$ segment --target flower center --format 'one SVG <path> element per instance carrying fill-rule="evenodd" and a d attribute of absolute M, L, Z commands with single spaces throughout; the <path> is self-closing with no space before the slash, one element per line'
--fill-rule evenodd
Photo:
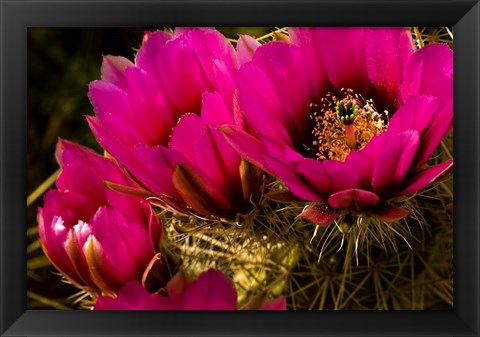
<path fill-rule="evenodd" d="M 372 99 L 365 100 L 360 94 L 354 93 L 352 89 L 342 89 L 340 93 L 344 96 L 340 99 L 328 92 L 320 101 L 320 104 L 311 103 L 310 107 L 311 111 L 310 117 L 314 120 L 314 127 L 312 133 L 314 137 L 313 146 L 310 150 L 314 152 L 317 160 L 333 160 L 344 161 L 345 159 L 352 150 L 360 150 L 375 136 L 386 130 L 388 125 L 388 110 L 383 113 L 379 113 Z"/>

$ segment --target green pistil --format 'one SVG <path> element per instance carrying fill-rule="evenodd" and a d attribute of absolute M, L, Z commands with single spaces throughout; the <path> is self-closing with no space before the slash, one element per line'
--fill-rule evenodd
<path fill-rule="evenodd" d="M 336 111 L 337 117 L 340 122 L 345 125 L 349 125 L 352 124 L 357 114 L 357 112 L 359 108 L 357 104 L 353 101 L 351 100 L 340 100 L 339 102 L 338 100 L 336 107 Z"/>

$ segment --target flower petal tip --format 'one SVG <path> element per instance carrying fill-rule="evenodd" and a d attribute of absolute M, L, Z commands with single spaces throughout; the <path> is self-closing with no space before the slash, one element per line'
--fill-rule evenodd
<path fill-rule="evenodd" d="M 334 222 L 338 218 L 339 212 L 331 208 L 327 205 L 321 205 L 315 204 L 306 206 L 300 214 L 295 218 L 298 219 L 303 218 L 317 225 L 324 227 L 329 225 Z"/>

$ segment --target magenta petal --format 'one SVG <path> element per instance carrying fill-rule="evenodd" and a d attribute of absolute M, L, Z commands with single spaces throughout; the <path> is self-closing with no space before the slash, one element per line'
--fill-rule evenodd
<path fill-rule="evenodd" d="M 405 195 L 414 193 L 434 182 L 434 181 L 447 172 L 452 169 L 453 165 L 453 160 L 449 160 L 445 162 L 432 167 L 430 167 L 419 173 L 414 176 L 405 182 L 406 187 L 395 195 Z"/>
<path fill-rule="evenodd" d="M 285 184 L 292 193 L 299 198 L 309 201 L 323 201 L 324 199 L 322 195 L 307 181 L 297 172 L 295 163 L 286 163 L 281 160 L 286 158 L 275 158 L 265 155 L 264 159 L 268 166 L 275 176 L 279 177 Z"/>
<path fill-rule="evenodd" d="M 320 55 L 320 51 L 324 46 L 323 42 L 316 38 L 316 31 L 314 28 L 298 27 L 289 28 L 289 34 L 292 44 L 298 45 L 302 51 L 302 56 L 309 72 L 310 76 L 309 75 L 310 94 L 312 97 L 321 98 L 326 92 L 330 84 L 323 66 Z"/>
<path fill-rule="evenodd" d="M 56 181 L 57 191 L 53 190 L 49 191 L 45 198 L 45 214 L 52 218 L 55 216 L 61 216 L 65 222 L 66 228 L 70 228 L 78 222 L 78 219 L 88 220 L 92 217 L 98 207 L 106 203 L 105 187 L 103 185 L 102 180 L 103 176 L 109 175 L 115 180 L 121 172 L 113 170 L 117 167 L 112 162 L 76 144 L 64 141 L 60 141 L 57 145 L 56 155 L 62 168 L 62 170 Z"/>
<path fill-rule="evenodd" d="M 137 277 L 136 273 L 138 267 L 135 259 L 130 248 L 122 230 L 117 227 L 124 226 L 124 219 L 114 210 L 103 207 L 101 207 L 90 222 L 92 229 L 94 238 L 93 245 L 96 256 L 104 271 L 103 278 L 109 281 L 111 286 L 113 280 L 119 283 L 128 281 Z M 132 240 L 141 239 L 142 235 L 132 235 Z M 145 244 L 144 240 L 139 240 L 139 247 Z M 93 267 L 92 263 L 93 259 L 89 259 L 89 264 Z"/>
<path fill-rule="evenodd" d="M 305 200 L 318 201 L 322 199 L 305 181 L 302 177 L 298 175 L 295 169 L 297 162 L 303 160 L 303 157 L 286 146 L 280 147 L 276 146 L 272 146 L 265 148 L 263 143 L 239 128 L 232 126 L 224 126 L 219 129 L 224 135 L 233 147 L 244 157 L 263 170 L 281 178 L 289 188 L 292 193 Z"/>
<path fill-rule="evenodd" d="M 354 188 L 337 192 L 331 195 L 328 199 L 328 203 L 332 208 L 341 210 L 346 209 L 359 211 L 367 207 L 376 205 L 379 201 L 379 196 L 374 193 L 365 190 L 359 189 Z"/>
<path fill-rule="evenodd" d="M 156 58 L 161 49 L 165 44 L 168 41 L 172 38 L 172 34 L 162 31 L 158 31 L 148 34 L 148 37 L 136 55 L 135 62 L 138 67 L 145 70 L 150 73 L 156 73 L 157 69 L 157 60 Z"/>
<path fill-rule="evenodd" d="M 323 227 L 329 225 L 335 221 L 340 214 L 338 211 L 331 208 L 327 205 L 321 204 L 316 204 L 312 205 L 309 205 L 304 208 L 302 212 L 296 218 L 303 218 L 315 224 Z"/>
<path fill-rule="evenodd" d="M 230 204 L 214 182 L 203 172 L 196 168 L 183 163 L 177 163 L 173 175 L 173 183 L 178 192 L 186 202 L 190 206 L 198 213 L 203 216 L 207 216 L 216 215 L 222 217 L 231 217 L 232 209 Z"/>
<path fill-rule="evenodd" d="M 215 74 L 214 60 L 222 60 L 225 75 L 230 74 L 233 76 L 236 72 L 237 68 L 237 63 L 235 51 L 231 43 L 219 32 L 211 28 L 192 28 L 179 37 L 179 39 L 184 37 L 184 40 L 189 46 L 194 53 L 201 67 L 203 72 L 210 83 L 214 84 L 218 78 L 218 74 Z"/>
<path fill-rule="evenodd" d="M 383 149 L 384 143 L 388 141 L 388 134 L 384 132 L 381 134 L 372 138 L 368 144 L 361 150 L 357 151 L 351 151 L 347 157 L 345 161 L 357 174 L 359 178 L 358 187 L 363 189 L 370 190 L 372 186 L 371 184 L 374 167 L 378 157 L 380 153 Z"/>
<path fill-rule="evenodd" d="M 119 210 L 123 217 L 128 221 L 133 221 L 140 222 L 140 220 L 146 220 L 143 213 L 141 206 L 140 207 L 141 197 L 136 196 L 124 194 L 106 188 L 106 198 L 109 205 L 113 208 Z M 126 184 L 122 185 L 126 187 Z"/>
<path fill-rule="evenodd" d="M 97 286 L 90 276 L 90 272 L 88 263 L 82 249 L 83 246 L 91 235 L 91 229 L 89 225 L 81 221 L 69 231 L 68 238 L 63 242 L 64 250 L 75 270 L 76 275 L 74 276 L 81 279 L 80 285 L 86 286 L 92 289 L 97 289 Z"/>
<path fill-rule="evenodd" d="M 137 199 L 112 191 L 104 186 L 105 180 L 118 184 L 126 186 L 136 186 L 114 162 L 93 152 L 92 151 L 77 144 L 66 141 L 59 141 L 57 145 L 56 156 L 60 164 L 65 167 L 57 180 L 56 184 L 59 190 L 70 190 L 73 192 L 65 194 L 63 200 L 65 209 L 69 203 L 69 209 L 75 210 L 77 216 L 81 219 L 87 220 L 91 218 L 98 207 L 107 204 L 122 210 L 124 216 L 130 219 L 137 219 L 142 218 L 139 206 L 136 202 Z M 82 196 L 85 200 L 79 200 Z M 75 199 L 76 204 L 72 204 Z"/>
<path fill-rule="evenodd" d="M 98 290 L 110 295 L 124 283 L 134 278 L 125 278 L 118 274 L 118 271 L 105 256 L 104 250 L 100 242 L 91 234 L 82 248 L 85 257 L 88 264 L 90 275 L 89 275 L 95 284 Z"/>
<path fill-rule="evenodd" d="M 40 241 L 43 249 L 45 253 L 55 266 L 68 277 L 78 284 L 82 283 L 80 278 L 77 275 L 74 267 L 66 255 L 62 243 L 65 240 L 68 234 L 68 230 L 64 225 L 63 220 L 59 217 L 52 218 L 44 214 L 49 213 L 40 208 L 37 215 Z M 50 190 L 47 195 L 54 191 Z"/>
<path fill-rule="evenodd" d="M 111 166 L 113 166 L 113 163 L 93 151 L 92 150 L 81 145 L 64 139 L 59 139 L 56 146 L 55 155 L 57 161 L 62 168 L 63 168 L 72 164 L 77 164 L 81 163 L 82 165 L 87 167 L 91 166 L 95 167 L 99 166 L 103 169 L 100 171 L 110 171 Z"/>
<path fill-rule="evenodd" d="M 216 185 L 225 196 L 232 196 L 232 198 L 228 198 L 232 203 L 242 192 L 239 170 L 241 157 L 239 155 L 218 130 L 207 124 L 197 135 L 194 146 L 195 158 L 196 163 L 199 169 L 203 171 Z"/>
<path fill-rule="evenodd" d="M 172 277 L 168 283 L 167 282 L 166 288 L 169 298 L 181 304 L 183 292 L 188 281 L 186 276 L 183 271 L 179 271 Z"/>
<path fill-rule="evenodd" d="M 300 49 L 284 42 L 274 42 L 258 48 L 251 63 L 247 64 L 239 71 L 238 80 L 238 86 L 240 102 L 248 119 L 259 119 L 257 112 L 250 111 L 250 106 L 261 105 L 268 111 L 269 117 L 263 120 L 263 126 L 259 126 L 253 122 L 251 123 L 265 139 L 268 132 L 264 130 L 266 125 L 273 119 L 277 120 L 287 131 L 294 144 L 300 144 L 311 130 L 307 129 L 311 121 L 305 112 L 309 107 L 310 102 L 308 76 Z"/>
<path fill-rule="evenodd" d="M 125 90 L 127 87 L 127 83 L 125 77 L 125 72 L 128 67 L 134 67 L 135 65 L 129 60 L 125 58 L 120 56 L 116 56 L 106 55 L 103 59 L 101 70 L 102 80 L 113 84 Z"/>
<path fill-rule="evenodd" d="M 386 143 L 384 148 L 377 159 L 372 178 L 372 183 L 373 191 L 380 195 L 390 192 L 394 188 L 402 181 L 410 169 L 420 143 L 420 136 L 417 130 L 407 130 L 395 136 Z"/>
<path fill-rule="evenodd" d="M 292 123 L 299 124 L 298 118 L 305 118 L 305 109 L 308 109 L 310 102 L 310 96 L 308 92 L 308 70 L 305 69 L 303 56 L 300 49 L 290 44 L 283 42 L 273 42 L 259 48 L 255 54 L 252 62 L 267 75 L 271 82 L 281 104 L 282 114 L 290 116 Z"/>
<path fill-rule="evenodd" d="M 239 127 L 244 130 L 248 130 L 253 134 L 257 135 L 250 125 L 248 125 L 245 115 L 242 109 L 239 104 L 238 96 L 238 92 L 236 89 L 233 94 L 232 100 L 233 114 L 233 118 L 234 122 L 233 124 Z"/>
<path fill-rule="evenodd" d="M 127 119 L 131 118 L 129 98 L 126 92 L 119 87 L 111 83 L 97 80 L 90 83 L 89 88 L 88 96 L 95 108 L 96 116 L 101 119 L 105 116 L 112 114 Z"/>
<path fill-rule="evenodd" d="M 202 100 L 202 104 L 201 115 L 203 120 L 208 124 L 216 125 L 227 124 L 234 124 L 232 109 L 227 107 L 225 102 L 222 96 L 217 92 L 209 92 L 203 94 Z"/>
<path fill-rule="evenodd" d="M 397 101 L 398 89 L 402 79 L 404 68 L 408 59 L 415 49 L 410 31 L 405 28 L 383 28 L 369 28 L 366 35 L 365 47 L 368 76 L 375 88 L 376 97 L 382 101 L 375 104 L 384 106 L 388 109 L 395 107 L 399 102 Z"/>
<path fill-rule="evenodd" d="M 249 161 L 263 170 L 272 173 L 267 166 L 265 161 L 263 157 L 265 153 L 264 144 L 259 140 L 238 127 L 229 125 L 225 125 L 218 128 L 218 129 L 223 135 L 226 139 L 241 156 L 245 158 Z"/>
<path fill-rule="evenodd" d="M 191 158 L 193 160 L 195 157 L 193 146 L 196 138 L 199 133 L 205 128 L 205 123 L 198 115 L 192 114 L 186 114 L 181 116 L 179 121 L 173 131 L 170 142 L 170 147 L 183 155 L 187 158 Z"/>
<path fill-rule="evenodd" d="M 70 195 L 77 194 L 75 195 L 90 199 L 89 205 L 92 209 L 105 202 L 105 196 L 104 187 L 102 183 L 101 175 L 91 167 L 83 165 L 80 161 L 74 164 L 71 164 L 62 170 L 56 181 L 57 188 L 61 191 L 73 191 Z M 75 207 L 75 209 L 82 209 L 81 204 L 80 207 Z M 103 168 L 99 164 L 100 169 Z M 85 215 L 82 211 L 83 215 Z"/>
<path fill-rule="evenodd" d="M 121 288 L 116 298 L 105 296 L 99 296 L 94 306 L 94 310 L 172 310 L 179 309 L 166 297 L 148 293 L 141 285 L 138 281 L 130 281 Z"/>
<path fill-rule="evenodd" d="M 245 65 L 241 68 L 238 74 L 238 82 L 239 102 L 248 120 L 255 129 L 263 138 L 275 140 L 277 142 L 290 143 L 290 136 L 288 132 L 289 128 L 294 125 L 291 117 L 283 106 L 275 85 L 272 81 L 273 79 L 262 69 L 252 62 Z"/>
<path fill-rule="evenodd" d="M 394 135 L 410 129 L 416 129 L 421 134 L 429 127 L 433 119 L 437 117 L 437 107 L 436 98 L 432 96 L 415 96 L 410 99 L 395 112 L 388 125 L 388 134 Z"/>
<path fill-rule="evenodd" d="M 429 159 L 442 140 L 453 128 L 453 97 L 449 102 L 444 105 L 443 108 L 438 110 L 433 122 L 432 122 L 430 127 L 423 136 L 415 161 L 414 169 L 417 170 Z"/>
<path fill-rule="evenodd" d="M 410 214 L 411 212 L 402 208 L 391 205 L 385 205 L 375 210 L 373 213 L 374 216 L 382 221 L 389 223 L 390 222 L 395 222 L 400 220 L 404 218 Z"/>
<path fill-rule="evenodd" d="M 243 65 L 244 63 L 249 62 L 252 58 L 256 50 L 261 44 L 254 38 L 248 35 L 240 34 L 237 44 L 237 56 L 239 63 L 239 65 Z"/>
<path fill-rule="evenodd" d="M 99 207 L 107 203 L 107 199 L 106 190 L 102 181 L 102 175 L 98 174 L 100 172 L 92 169 L 97 166 L 86 166 L 80 162 L 71 164 L 61 172 L 57 179 L 56 183 L 60 197 L 58 201 L 60 208 L 56 210 L 58 215 L 61 215 L 70 227 L 77 223 L 78 219 L 90 219 Z M 98 165 L 99 169 L 103 169 L 102 165 Z"/>
<path fill-rule="evenodd" d="M 296 171 L 303 176 L 306 180 L 317 192 L 317 193 L 326 197 L 332 193 L 351 188 L 356 187 L 358 182 L 358 176 L 354 169 L 353 169 L 348 165 L 342 162 L 334 161 L 318 161 L 308 158 L 298 163 Z"/>
<path fill-rule="evenodd" d="M 275 299 L 272 299 L 265 302 L 260 309 L 261 310 L 286 310 L 286 301 L 285 297 L 282 296 Z"/>
<path fill-rule="evenodd" d="M 350 88 L 357 92 L 363 93 L 368 92 L 369 86 L 366 58 L 366 48 L 365 43 L 368 31 L 366 28 L 337 28 L 329 27 L 327 28 L 318 28 L 314 29 L 315 37 L 317 41 L 319 55 L 324 68 L 331 82 L 336 90 L 343 88 Z M 381 33 L 374 36 L 381 39 Z"/>
<path fill-rule="evenodd" d="M 136 278 L 141 274 L 151 258 L 156 253 L 150 243 L 150 239 L 148 235 L 147 219 L 143 218 L 143 214 L 135 220 L 127 220 L 119 213 L 123 210 L 107 209 L 107 216 L 102 216 L 99 220 L 97 217 L 101 210 L 96 214 L 91 223 L 93 235 L 100 241 L 108 257 L 114 265 L 120 269 L 124 269 Z M 134 263 L 131 269 L 127 268 L 128 264 L 126 262 L 130 257 Z M 136 201 L 133 206 L 137 206 Z"/>
<path fill-rule="evenodd" d="M 297 170 L 297 165 L 304 162 L 306 159 L 297 152 L 288 146 L 279 146 L 275 144 L 264 142 L 266 150 L 265 151 L 264 159 L 274 175 L 280 178 L 286 185 L 291 193 L 298 198 L 310 201 L 322 201 L 323 197 L 315 189 Z"/>
<path fill-rule="evenodd" d="M 222 97 L 226 105 L 231 108 L 233 105 L 233 94 L 236 88 L 236 78 L 237 70 L 233 71 L 229 69 L 226 60 L 215 59 L 213 62 L 214 84 L 217 91 Z"/>
<path fill-rule="evenodd" d="M 52 230 L 59 219 L 62 230 L 65 230 L 65 234 L 63 235 L 63 239 L 66 238 L 68 231 L 63 224 L 63 220 L 57 216 L 54 218 L 50 213 L 43 208 L 39 208 L 37 215 L 38 226 L 39 238 L 42 243 L 45 243 L 45 252 L 49 255 L 57 255 L 58 247 L 49 244 L 52 240 Z M 49 190 L 46 195 L 48 196 L 53 190 Z"/>
<path fill-rule="evenodd" d="M 128 151 L 135 142 L 131 136 L 125 133 L 115 136 L 112 135 L 111 130 L 108 126 L 98 118 L 93 116 L 86 116 L 87 122 L 98 143 L 112 155 L 121 163 L 122 154 L 124 158 L 130 158 Z"/>
<path fill-rule="evenodd" d="M 163 237 L 163 226 L 162 222 L 159 217 L 157 217 L 151 205 L 148 201 L 142 201 L 141 204 L 143 211 L 145 215 L 148 219 L 148 235 L 150 242 L 150 246 L 153 251 L 159 251 L 161 242 Z"/>
<path fill-rule="evenodd" d="M 278 145 L 273 143 L 265 142 L 264 143 L 266 150 L 270 157 L 280 159 L 283 163 L 288 164 L 297 164 L 304 161 L 306 159 L 302 155 L 289 146 L 283 145 Z"/>
<path fill-rule="evenodd" d="M 164 92 L 152 75 L 138 68 L 129 68 L 126 72 L 128 87 L 127 91 L 131 110 L 131 118 L 128 125 L 123 127 L 133 128 L 139 131 L 142 141 L 148 145 L 153 146 L 161 144 L 166 145 L 172 128 L 176 123 L 180 113 L 165 96 Z M 114 130 L 117 134 L 120 130 Z"/>
<path fill-rule="evenodd" d="M 414 53 L 410 58 L 405 68 L 404 78 L 404 82 L 401 87 L 403 101 L 407 101 L 411 97 L 417 95 L 431 95 L 438 98 L 440 106 L 452 99 L 453 95 L 453 51 L 445 44 L 430 44 Z"/>
<path fill-rule="evenodd" d="M 98 112 L 100 110 L 96 109 L 97 117 L 90 116 L 86 116 L 87 120 L 99 143 L 110 152 L 114 152 L 110 148 L 104 145 L 115 147 L 113 144 L 120 143 L 120 147 L 131 147 L 140 142 L 148 143 L 149 141 L 145 134 L 134 125 L 137 123 L 132 121 L 132 116 L 130 109 L 126 109 L 122 112 L 118 110 L 118 114 L 113 113 L 113 110 L 107 111 L 103 114 Z M 128 105 L 128 101 L 124 103 Z M 116 159 L 117 155 L 114 156 Z"/>
<path fill-rule="evenodd" d="M 74 234 L 75 238 L 76 244 L 80 247 L 84 245 L 88 238 L 92 234 L 92 226 L 89 224 L 80 220 L 77 224 L 73 226 L 71 231 L 70 232 Z"/>
<path fill-rule="evenodd" d="M 203 69 L 194 50 L 190 46 L 190 42 L 186 36 L 182 35 L 173 40 L 167 42 L 157 55 L 157 68 L 155 72 L 160 84 L 170 101 L 174 103 L 178 110 L 184 113 L 199 113 L 201 105 L 201 97 L 203 92 L 212 90 L 211 85 L 206 77 Z"/>
<path fill-rule="evenodd" d="M 237 295 L 234 285 L 231 280 L 218 270 L 211 269 L 201 274 L 198 279 L 191 283 L 186 285 L 183 296 L 183 310 L 237 310 Z"/>
<path fill-rule="evenodd" d="M 155 194 L 159 196 L 166 195 L 173 198 L 182 200 L 173 183 L 172 178 L 176 163 L 181 162 L 189 163 L 190 161 L 178 151 L 161 146 L 150 148 L 139 144 L 134 150 L 133 156 L 128 163 L 127 168 L 148 188 Z"/>
<path fill-rule="evenodd" d="M 291 135 L 281 120 L 277 119 L 269 110 L 255 99 L 253 99 L 248 103 L 241 105 L 245 110 L 244 110 L 248 123 L 250 124 L 262 140 L 285 145 L 292 147 L 294 146 L 293 144 Z M 287 124 L 291 126 L 294 125 L 289 121 Z"/>

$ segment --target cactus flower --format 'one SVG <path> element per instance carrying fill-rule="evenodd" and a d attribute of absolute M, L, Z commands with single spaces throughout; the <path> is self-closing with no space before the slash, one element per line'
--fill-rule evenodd
<path fill-rule="evenodd" d="M 159 248 L 162 232 L 162 227 L 148 202 L 137 196 L 123 195 L 109 189 L 103 184 L 107 182 L 137 188 L 136 184 L 111 160 L 98 155 L 86 148 L 71 142 L 60 140 L 57 145 L 56 158 L 62 169 L 56 183 L 56 189 L 49 190 L 45 196 L 44 205 L 38 212 L 39 233 L 42 246 L 45 253 L 54 265 L 75 285 L 93 294 L 113 294 L 130 280 L 140 280 L 146 267 Z"/>
<path fill-rule="evenodd" d="M 385 222 L 397 221 L 408 215 L 410 210 L 402 208 L 401 196 L 413 194 L 432 183 L 452 168 L 452 160 L 428 167 L 427 162 L 445 135 L 453 128 L 453 52 L 447 45 L 432 44 L 416 51 L 409 30 L 400 28 L 290 28 L 290 42 L 271 42 L 258 48 L 250 62 L 246 62 L 238 71 L 238 94 L 240 107 L 256 132 L 253 136 L 235 126 L 222 126 L 220 130 L 241 155 L 266 171 L 280 178 L 297 199 L 311 202 L 300 215 L 321 226 L 325 226 L 342 219 L 350 223 L 361 217 L 375 218 Z"/>
<path fill-rule="evenodd" d="M 95 109 L 95 116 L 88 116 L 88 122 L 99 143 L 147 189 L 167 207 L 181 213 L 201 216 L 234 219 L 237 213 L 247 212 L 256 196 L 255 188 L 258 184 L 259 175 L 257 170 L 242 160 L 214 126 L 227 123 L 242 127 L 243 121 L 238 111 L 234 92 L 238 63 L 236 51 L 225 37 L 215 30 L 198 28 L 188 29 L 177 28 L 173 33 L 159 31 L 145 35 L 144 41 L 133 62 L 123 57 L 105 56 L 102 67 L 102 79 L 91 83 L 89 87 L 89 97 Z M 249 61 L 257 45 L 245 36 L 238 45 L 241 62 Z"/>

